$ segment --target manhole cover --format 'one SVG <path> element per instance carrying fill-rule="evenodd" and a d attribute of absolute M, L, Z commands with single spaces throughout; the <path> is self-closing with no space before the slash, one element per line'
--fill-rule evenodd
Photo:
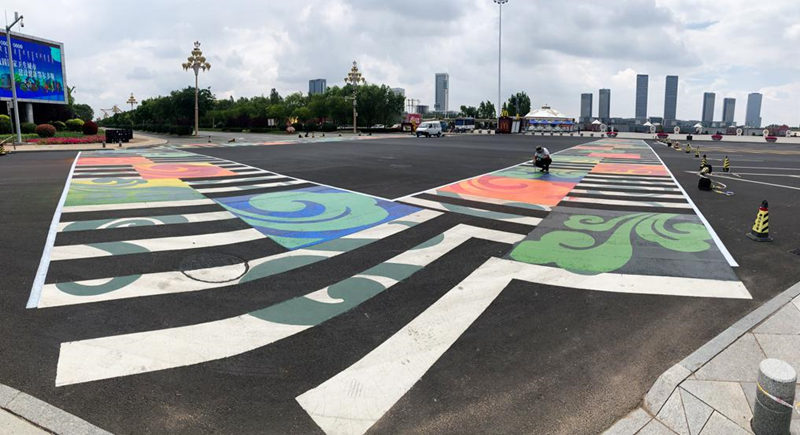
<path fill-rule="evenodd" d="M 212 283 L 223 283 L 237 280 L 246 274 L 249 269 L 248 261 L 234 255 L 219 253 L 207 253 L 191 255 L 186 257 L 181 261 L 180 268 L 181 272 L 187 277 L 197 281 Z"/>

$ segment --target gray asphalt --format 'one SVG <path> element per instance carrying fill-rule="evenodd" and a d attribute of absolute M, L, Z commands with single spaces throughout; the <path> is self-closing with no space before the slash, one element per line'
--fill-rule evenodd
<path fill-rule="evenodd" d="M 55 388 L 54 379 L 59 346 L 61 342 L 209 321 L 234 315 L 330 285 L 385 260 L 460 222 L 525 234 L 525 227 L 449 214 L 392 237 L 325 262 L 270 278 L 269 293 L 258 282 L 210 291 L 36 310 L 24 309 L 51 219 L 75 153 L 47 152 L 10 155 L 0 158 L 1 262 L 5 271 L 0 304 L 1 351 L 0 382 L 15 387 L 115 433 L 315 433 L 320 431 L 293 398 L 353 364 L 429 306 L 490 256 L 504 256 L 509 246 L 497 242 L 472 240 L 385 293 L 322 325 L 270 346 L 220 361 L 148 374 Z M 656 144 L 656 149 L 742 266 L 736 272 L 753 295 L 753 300 L 725 300 L 590 292 L 514 281 L 422 379 L 372 428 L 372 432 L 475 433 L 598 433 L 636 407 L 657 376 L 757 306 L 800 279 L 799 257 L 788 252 L 800 246 L 797 217 L 800 191 L 737 180 L 722 180 L 735 196 L 697 191 L 697 159 Z M 301 178 L 389 198 L 395 198 L 528 160 L 535 144 L 543 144 L 554 152 L 596 137 L 455 136 L 438 139 L 396 138 L 277 146 L 195 149 L 191 151 L 224 158 Z M 725 143 L 736 173 L 746 166 L 800 168 L 800 147 L 771 145 L 766 151 L 797 151 L 793 155 L 753 153 L 754 145 Z M 759 244 L 745 238 L 762 199 L 768 199 L 775 242 Z M 792 177 L 771 177 L 788 186 Z M 98 273 L 111 266 L 98 261 Z M 709 152 L 711 159 L 720 158 L 720 152 Z"/>

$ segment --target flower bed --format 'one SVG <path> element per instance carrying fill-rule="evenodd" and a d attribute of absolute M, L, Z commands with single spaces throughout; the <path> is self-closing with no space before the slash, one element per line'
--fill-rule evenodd
<path fill-rule="evenodd" d="M 34 139 L 29 139 L 28 142 L 42 145 L 65 144 L 76 144 L 99 143 L 104 141 L 105 137 L 102 135 L 91 135 L 93 136 L 73 137 L 58 137 Z"/>
<path fill-rule="evenodd" d="M 608 137 L 615 137 L 617 136 L 617 132 L 608 132 L 606 133 Z"/>
<path fill-rule="evenodd" d="M 765 140 L 768 142 L 775 142 L 777 141 L 777 137 L 775 136 L 765 136 Z"/>
<path fill-rule="evenodd" d="M 722 139 L 722 135 L 720 134 L 715 134 L 711 136 L 712 140 L 716 141 L 720 141 Z"/>
<path fill-rule="evenodd" d="M 668 138 L 669 134 L 668 133 L 660 132 L 662 133 L 658 133 L 657 136 L 660 139 L 664 139 Z"/>

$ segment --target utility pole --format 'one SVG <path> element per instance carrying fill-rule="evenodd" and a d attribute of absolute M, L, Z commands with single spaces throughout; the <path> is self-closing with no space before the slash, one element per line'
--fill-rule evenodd
<path fill-rule="evenodd" d="M 498 83 L 497 114 L 498 118 L 500 117 L 502 108 L 501 101 L 501 51 L 502 43 L 501 45 L 502 37 L 502 6 L 509 1 L 507 0 L 492 0 L 499 5 L 499 22 L 498 45 Z"/>
<path fill-rule="evenodd" d="M 11 83 L 13 106 L 15 127 L 16 127 L 17 143 L 22 143 L 20 124 L 19 116 L 18 101 L 16 89 L 16 83 L 13 56 L 13 48 L 11 42 L 10 31 L 17 22 L 20 22 L 20 27 L 24 27 L 23 16 L 19 15 L 18 12 L 15 12 L 15 20 L 10 24 L 5 26 L 6 38 L 11 79 Z"/>

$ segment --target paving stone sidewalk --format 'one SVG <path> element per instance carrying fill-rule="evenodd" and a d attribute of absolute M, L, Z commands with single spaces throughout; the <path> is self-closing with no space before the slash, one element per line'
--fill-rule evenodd
<path fill-rule="evenodd" d="M 607 430 L 605 434 L 745 434 L 752 433 L 750 426 L 755 398 L 759 363 L 766 358 L 777 358 L 791 364 L 800 374 L 800 282 L 741 320 L 700 349 L 660 376 L 644 399 L 642 407 L 636 409 Z M 793 414 L 791 435 L 800 435 L 800 412 L 796 409 Z M 795 402 L 800 401 L 800 384 L 799 382 Z"/>
<path fill-rule="evenodd" d="M 77 417 L 36 398 L 10 387 L 0 384 L 0 434 L 49 434 L 53 433 L 67 435 L 108 435 L 108 432 L 89 423 Z"/>

